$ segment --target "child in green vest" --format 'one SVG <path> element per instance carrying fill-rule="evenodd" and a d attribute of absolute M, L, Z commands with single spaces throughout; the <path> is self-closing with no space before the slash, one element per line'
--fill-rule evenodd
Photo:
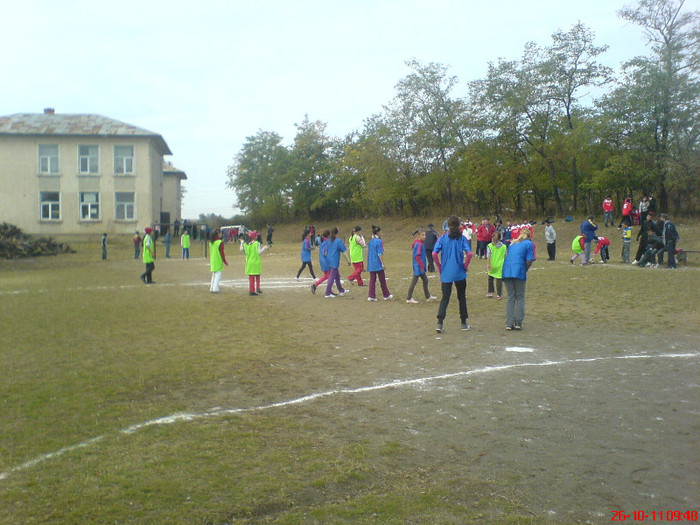
<path fill-rule="evenodd" d="M 212 235 L 212 240 L 209 245 L 210 263 L 210 269 L 212 273 L 210 288 L 210 292 L 218 294 L 220 291 L 220 283 L 222 276 L 223 264 L 228 265 L 225 255 L 223 242 L 220 235 L 220 231 L 217 228 Z"/>
<path fill-rule="evenodd" d="M 253 231 L 249 233 L 247 244 L 241 238 L 240 250 L 245 252 L 246 261 L 245 272 L 249 277 L 249 295 L 256 296 L 263 293 L 260 287 L 261 262 L 260 255 L 269 249 L 269 246 L 262 246 L 257 239 L 258 235 L 257 231 Z"/>
<path fill-rule="evenodd" d="M 502 285 L 503 287 L 502 274 L 503 264 L 507 252 L 507 248 L 505 244 L 501 242 L 501 233 L 497 231 L 493 235 L 492 242 L 487 245 L 486 257 L 487 261 L 488 286 L 487 297 L 492 298 L 494 295 L 494 280 L 496 285 L 495 287 L 496 299 L 502 299 Z"/>

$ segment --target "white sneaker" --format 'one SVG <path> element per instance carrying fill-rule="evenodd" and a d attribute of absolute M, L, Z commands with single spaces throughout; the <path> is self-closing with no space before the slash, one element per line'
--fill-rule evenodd
<path fill-rule="evenodd" d="M 336 295 L 331 293 L 332 294 L 326 295 L 325 294 L 325 298 L 327 298 L 331 299 L 336 297 Z"/>
<path fill-rule="evenodd" d="M 431 295 L 430 297 L 425 300 L 430 301 L 438 299 L 436 298 L 438 297 L 434 296 Z"/>
<path fill-rule="evenodd" d="M 338 295 L 342 297 L 350 293 L 350 291 L 351 290 L 347 289 L 345 291 L 338 294 Z"/>
<path fill-rule="evenodd" d="M 638 263 L 638 262 L 639 261 L 635 260 L 630 264 L 635 265 L 639 264 Z"/>
<path fill-rule="evenodd" d="M 389 296 L 385 297 L 384 298 L 385 301 L 390 300 L 394 299 L 393 298 L 393 295 L 390 294 Z"/>
<path fill-rule="evenodd" d="M 376 298 L 368 297 L 367 301 L 368 300 L 370 302 L 377 302 L 377 299 Z"/>
<path fill-rule="evenodd" d="M 413 298 L 411 298 L 406 301 L 406 302 L 410 304 L 418 304 L 418 301 Z"/>

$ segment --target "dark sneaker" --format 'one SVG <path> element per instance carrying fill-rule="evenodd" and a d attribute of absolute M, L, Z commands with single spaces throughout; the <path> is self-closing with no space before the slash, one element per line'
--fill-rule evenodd
<path fill-rule="evenodd" d="M 440 322 L 438 322 L 435 329 L 437 333 L 442 333 L 444 332 L 443 328 L 443 324 Z"/>
<path fill-rule="evenodd" d="M 315 284 L 311 284 L 311 288 L 312 294 L 315 294 L 316 292 L 316 288 L 317 288 Z"/>
<path fill-rule="evenodd" d="M 471 330 L 471 326 L 470 325 L 466 323 L 462 323 L 461 328 L 462 331 L 467 331 Z"/>
<path fill-rule="evenodd" d="M 256 290 L 258 294 L 262 294 L 263 293 L 261 289 L 258 289 Z"/>
<path fill-rule="evenodd" d="M 255 292 L 249 292 L 249 295 L 252 296 L 256 296 L 259 295 Z"/>

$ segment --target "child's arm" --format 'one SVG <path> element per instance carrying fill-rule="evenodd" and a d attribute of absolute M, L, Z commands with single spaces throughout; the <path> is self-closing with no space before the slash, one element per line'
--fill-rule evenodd
<path fill-rule="evenodd" d="M 258 249 L 258 254 L 262 254 L 269 249 L 269 246 L 267 245 L 260 245 L 260 246 Z"/>
<path fill-rule="evenodd" d="M 224 244 L 222 241 L 219 245 L 219 252 L 225 265 L 228 265 L 228 263 L 225 256 L 224 248 Z"/>

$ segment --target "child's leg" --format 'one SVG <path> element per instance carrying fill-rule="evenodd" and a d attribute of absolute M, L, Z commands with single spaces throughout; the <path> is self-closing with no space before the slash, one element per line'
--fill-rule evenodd
<path fill-rule="evenodd" d="M 255 291 L 255 276 L 251 275 L 249 275 L 249 291 L 250 293 L 254 293 Z"/>
<path fill-rule="evenodd" d="M 331 271 L 324 271 L 322 276 L 316 281 L 315 281 L 314 285 L 317 287 L 322 283 L 328 279 L 330 272 Z"/>
<path fill-rule="evenodd" d="M 260 275 L 256 275 L 255 277 L 256 285 L 256 289 L 257 293 L 262 293 L 260 285 L 260 281 L 261 277 Z"/>
<path fill-rule="evenodd" d="M 369 298 L 373 298 L 372 299 L 376 298 L 376 282 L 377 272 L 370 272 L 369 292 L 368 294 Z"/>
<path fill-rule="evenodd" d="M 332 291 L 333 283 L 336 281 L 338 269 L 332 267 L 329 271 L 329 277 L 327 281 L 327 284 L 325 294 L 326 296 L 331 295 Z"/>
<path fill-rule="evenodd" d="M 315 273 L 314 271 L 312 262 L 308 262 L 308 265 L 310 273 L 313 279 L 316 279 Z"/>
<path fill-rule="evenodd" d="M 502 293 L 503 283 L 502 279 L 496 279 L 496 293 L 498 298 L 502 297 Z"/>
<path fill-rule="evenodd" d="M 488 285 L 487 292 L 489 296 L 492 296 L 494 292 L 494 277 L 490 275 L 488 277 Z"/>
<path fill-rule="evenodd" d="M 413 275 L 407 294 L 407 300 L 411 300 L 415 286 L 419 277 L 420 276 L 414 275 Z"/>
<path fill-rule="evenodd" d="M 426 299 L 428 299 L 433 296 L 431 296 L 428 286 L 428 278 L 426 274 L 421 274 L 420 276 L 422 280 L 423 290 Z"/>
<path fill-rule="evenodd" d="M 385 275 L 385 271 L 383 270 L 379 270 L 381 271 L 377 272 L 380 283 L 382 289 L 383 297 L 387 298 L 391 296 L 391 294 L 387 285 Z"/>

